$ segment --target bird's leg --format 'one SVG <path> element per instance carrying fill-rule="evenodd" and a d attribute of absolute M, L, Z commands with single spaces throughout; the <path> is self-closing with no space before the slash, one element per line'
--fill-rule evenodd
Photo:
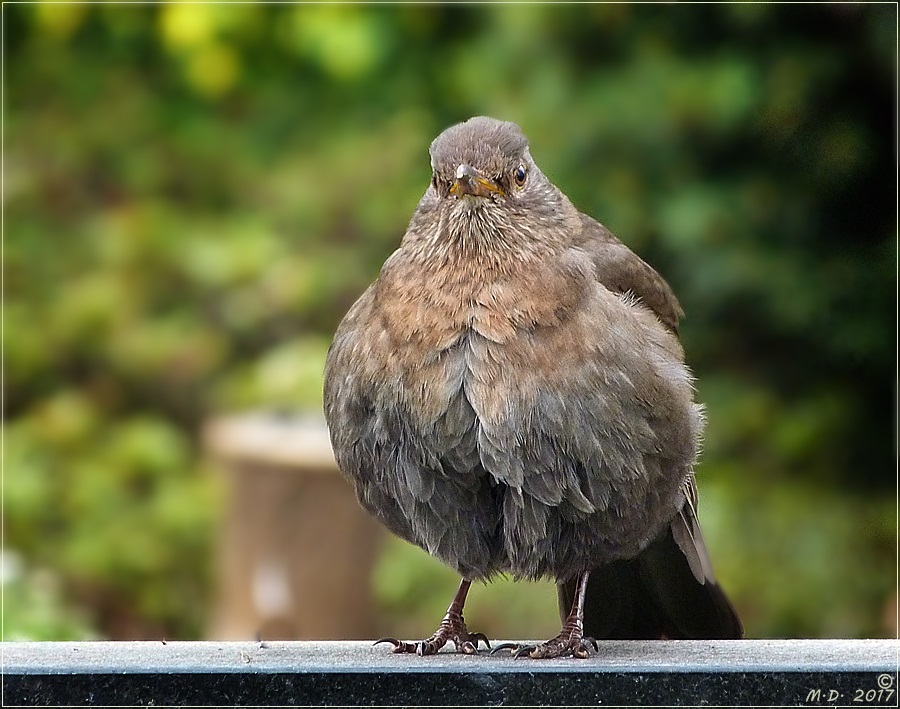
<path fill-rule="evenodd" d="M 483 633 L 471 633 L 467 630 L 462 613 L 467 594 L 471 584 L 471 580 L 463 578 L 457 592 L 437 630 L 431 637 L 417 642 L 406 642 L 391 638 L 382 638 L 374 644 L 385 642 L 392 644 L 394 653 L 416 653 L 420 655 L 429 655 L 436 654 L 448 641 L 453 641 L 457 652 L 468 654 L 477 654 L 479 641 L 483 641 L 489 650 L 491 646 L 487 638 Z"/>
<path fill-rule="evenodd" d="M 512 643 L 505 643 L 496 647 L 492 653 L 502 649 L 511 649 L 516 658 L 527 657 L 538 659 L 564 657 L 571 654 L 575 657 L 582 658 L 588 657 L 592 649 L 596 651 L 599 647 L 593 638 L 583 638 L 583 614 L 585 595 L 589 572 L 584 572 L 579 578 L 573 604 L 559 634 L 553 638 L 536 646 L 519 645 Z"/>

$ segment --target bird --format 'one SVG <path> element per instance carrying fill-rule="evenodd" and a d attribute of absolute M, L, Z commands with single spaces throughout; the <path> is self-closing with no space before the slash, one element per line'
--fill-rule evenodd
<path fill-rule="evenodd" d="M 457 653 L 478 654 L 489 638 L 468 629 L 462 612 L 471 584 L 506 574 L 516 580 L 549 579 L 557 583 L 561 633 L 539 644 L 509 643 L 494 648 L 528 658 L 589 657 L 604 639 L 742 638 L 743 627 L 735 608 L 716 580 L 699 524 L 694 469 L 705 423 L 705 409 L 694 400 L 694 381 L 677 334 L 683 310 L 666 281 L 604 226 L 576 208 L 534 163 L 527 138 L 516 123 L 478 116 L 445 129 L 430 145 L 432 176 L 398 247 L 337 327 L 324 367 L 324 411 L 336 460 L 363 507 L 393 533 L 441 560 L 461 576 L 460 586 L 433 636 L 415 642 L 383 637 L 397 653 L 435 654 L 451 641 Z"/>

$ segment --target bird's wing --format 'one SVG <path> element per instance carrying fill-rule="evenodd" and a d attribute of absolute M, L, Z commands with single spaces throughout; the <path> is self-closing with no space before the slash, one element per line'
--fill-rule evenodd
<path fill-rule="evenodd" d="M 698 496 L 692 472 L 681 481 L 682 507 L 654 541 L 633 558 L 609 563 L 593 570 L 589 578 L 585 603 L 584 634 L 599 638 L 737 638 L 743 635 L 742 625 L 731 603 L 716 581 L 697 517 Z M 662 277 L 623 244 L 603 226 L 583 215 L 583 229 L 575 245 L 590 256 L 597 281 L 609 291 L 633 295 L 675 335 L 683 312 L 674 294 Z M 559 583 L 560 610 L 564 618 L 570 609 L 574 595 L 574 580 Z"/>
<path fill-rule="evenodd" d="M 589 217 L 582 215 L 582 230 L 576 244 L 589 253 L 593 262 L 597 280 L 608 289 L 616 292 L 632 294 L 653 311 L 662 323 L 672 331 L 677 332 L 679 321 L 683 315 L 683 311 L 671 288 L 657 272 L 633 252 L 605 227 Z"/>
<path fill-rule="evenodd" d="M 685 480 L 682 486 L 685 502 L 671 524 L 672 535 L 678 547 L 685 556 L 691 571 L 698 583 L 702 583 L 715 580 L 710 559 L 698 520 L 697 514 L 698 496 L 693 472 Z"/>

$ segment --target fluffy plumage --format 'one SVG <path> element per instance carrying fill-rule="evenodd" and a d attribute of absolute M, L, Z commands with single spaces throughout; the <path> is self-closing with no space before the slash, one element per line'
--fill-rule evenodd
<path fill-rule="evenodd" d="M 692 472 L 703 427 L 702 409 L 693 399 L 692 381 L 676 332 L 682 308 L 663 279 L 600 224 L 582 214 L 539 170 L 517 125 L 477 117 L 443 132 L 430 147 L 434 178 L 419 203 L 399 249 L 385 262 L 378 279 L 349 310 L 334 338 L 325 370 L 325 411 L 338 464 L 353 485 L 361 504 L 396 534 L 444 561 L 467 579 L 486 579 L 500 572 L 523 578 L 550 577 L 561 582 L 561 607 L 572 601 L 572 583 L 583 573 L 632 560 L 671 535 L 675 557 L 667 564 L 686 568 L 692 585 L 716 586 L 696 520 Z M 656 581 L 649 578 L 621 585 L 630 594 Z M 718 635 L 739 635 L 740 623 L 734 617 Z M 665 616 L 690 610 L 662 609 Z M 614 585 L 601 593 L 620 594 Z"/>

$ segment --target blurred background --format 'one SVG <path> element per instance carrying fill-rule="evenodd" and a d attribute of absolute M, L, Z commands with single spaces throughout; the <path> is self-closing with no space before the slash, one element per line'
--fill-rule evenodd
<path fill-rule="evenodd" d="M 2 575 L 4 639 L 215 637 L 223 590 L 229 549 L 250 530 L 291 524 L 292 505 L 259 509 L 234 529 L 241 502 L 255 496 L 254 468 L 223 475 L 222 440 L 237 445 L 240 433 L 208 434 L 210 419 L 255 409 L 320 414 L 323 359 L 336 324 L 397 244 L 430 175 L 427 146 L 444 127 L 478 113 L 517 121 L 530 136 L 534 158 L 579 207 L 606 224 L 671 283 L 687 313 L 681 332 L 710 419 L 699 479 L 702 521 L 719 577 L 741 610 L 750 637 L 876 637 L 896 634 L 896 179 L 895 166 L 896 6 L 887 5 L 721 5 L 477 6 L 4 5 L 4 498 Z M 339 631 L 347 638 L 382 631 L 412 638 L 430 635 L 455 590 L 455 575 L 418 550 L 386 537 L 372 545 L 349 592 L 372 604 L 373 623 Z M 498 582 L 471 592 L 468 625 L 495 637 L 538 637 L 558 630 L 553 585 Z M 325 524 L 314 535 L 285 533 L 301 567 L 332 526 Z M 269 569 L 270 602 L 283 605 L 284 575 Z M 322 615 L 319 603 L 300 598 L 298 613 Z M 319 501 L 314 484 L 295 494 L 305 504 Z"/>

